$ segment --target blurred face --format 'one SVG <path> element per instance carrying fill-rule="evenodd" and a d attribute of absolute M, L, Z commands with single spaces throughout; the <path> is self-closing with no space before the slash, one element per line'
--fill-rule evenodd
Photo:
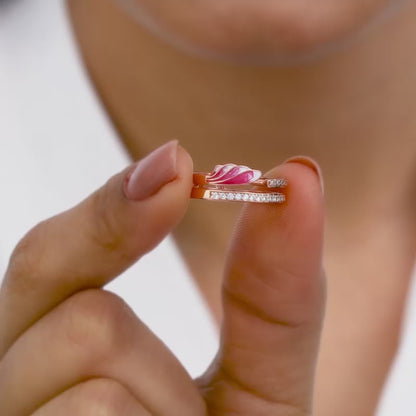
<path fill-rule="evenodd" d="M 402 0 L 117 0 L 125 5 L 130 13 L 144 25 L 176 45 L 200 54 L 243 60 L 276 60 L 301 57 L 315 53 L 336 45 L 377 21 L 382 16 L 388 15 Z"/>

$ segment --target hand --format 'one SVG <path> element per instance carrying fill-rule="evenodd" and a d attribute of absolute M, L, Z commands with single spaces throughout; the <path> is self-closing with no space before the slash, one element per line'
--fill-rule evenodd
<path fill-rule="evenodd" d="M 285 164 L 269 172 L 269 177 L 284 176 L 289 180 L 287 204 L 281 205 L 246 204 L 236 227 L 226 266 L 223 291 L 224 313 L 220 351 L 205 375 L 194 381 L 165 346 L 132 312 L 122 299 L 100 288 L 158 244 L 175 226 L 186 212 L 192 181 L 192 159 L 176 142 L 170 142 L 139 163 L 139 169 L 129 168 L 113 177 L 101 188 L 77 206 L 34 227 L 19 243 L 12 255 L 0 293 L 0 414 L 5 416 L 140 415 L 192 416 L 205 415 L 311 415 L 314 376 L 324 303 L 324 281 L 322 269 L 323 201 L 318 179 L 311 169 L 296 163 Z"/>

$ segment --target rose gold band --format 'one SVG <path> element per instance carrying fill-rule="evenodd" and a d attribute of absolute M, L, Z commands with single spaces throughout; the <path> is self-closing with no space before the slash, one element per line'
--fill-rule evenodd
<path fill-rule="evenodd" d="M 283 178 L 261 178 L 248 184 L 234 185 L 239 187 L 249 185 L 251 190 L 254 187 L 267 190 L 270 190 L 270 188 L 283 188 L 287 186 L 287 181 Z M 206 181 L 206 176 L 210 174 L 206 173 L 200 172 L 195 172 L 193 175 L 193 180 L 194 186 L 200 186 L 215 189 L 218 185 L 214 188 L 213 185 Z M 227 185 L 228 188 L 233 185 Z"/>
<path fill-rule="evenodd" d="M 285 195 L 274 190 L 285 188 L 287 184 L 286 178 L 260 178 L 250 183 L 232 184 L 224 184 L 226 183 L 216 184 L 210 183 L 205 180 L 208 173 L 199 172 L 195 172 L 193 176 L 194 187 L 191 192 L 191 198 L 219 201 L 248 202 L 263 203 L 281 203 L 285 201 Z"/>
<path fill-rule="evenodd" d="M 191 193 L 191 198 L 196 199 L 201 199 L 217 201 L 249 202 L 264 203 L 281 203 L 287 199 L 283 193 L 273 192 L 240 191 L 224 189 L 211 190 L 200 187 L 193 187 Z"/>

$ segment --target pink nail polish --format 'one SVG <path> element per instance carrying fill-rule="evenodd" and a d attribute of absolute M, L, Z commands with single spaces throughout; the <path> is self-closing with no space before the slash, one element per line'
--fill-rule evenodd
<path fill-rule="evenodd" d="M 125 196 L 130 200 L 139 201 L 147 198 L 156 193 L 162 186 L 171 181 L 177 176 L 177 158 L 178 140 L 172 140 L 153 151 L 143 159 L 136 163 L 135 167 L 130 171 L 125 180 L 124 189 Z"/>
<path fill-rule="evenodd" d="M 322 191 L 324 194 L 324 183 L 322 171 L 318 163 L 313 159 L 309 157 L 305 156 L 296 156 L 288 159 L 283 163 L 300 163 L 305 165 L 314 170 L 317 175 L 319 179 Z"/>

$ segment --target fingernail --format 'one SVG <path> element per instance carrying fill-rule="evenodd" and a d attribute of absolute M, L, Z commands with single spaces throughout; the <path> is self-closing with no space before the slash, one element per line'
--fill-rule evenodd
<path fill-rule="evenodd" d="M 145 199 L 156 193 L 162 186 L 171 181 L 177 176 L 177 154 L 178 140 L 173 140 L 158 148 L 137 163 L 135 167 L 127 175 L 124 186 L 124 192 L 126 197 L 130 200 L 136 201 Z"/>
<path fill-rule="evenodd" d="M 322 171 L 318 163 L 313 159 L 309 157 L 305 156 L 296 156 L 288 159 L 283 163 L 300 163 L 305 165 L 314 170 L 317 175 L 319 179 L 322 191 L 323 194 L 324 192 L 324 182 L 323 178 Z"/>

